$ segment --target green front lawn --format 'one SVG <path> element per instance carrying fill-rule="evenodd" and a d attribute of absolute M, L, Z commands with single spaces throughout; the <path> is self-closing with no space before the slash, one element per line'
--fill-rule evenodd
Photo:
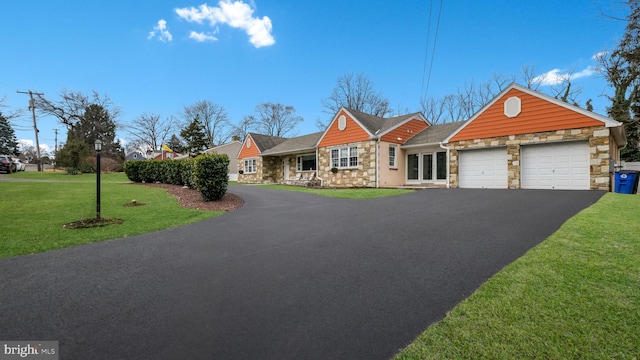
<path fill-rule="evenodd" d="M 640 359 L 640 195 L 606 194 L 601 200 L 565 223 L 556 233 L 486 282 L 472 295 L 457 306 L 441 321 L 432 325 L 411 344 L 398 355 L 397 359 Z"/>
<path fill-rule="evenodd" d="M 174 197 L 168 194 L 166 190 L 130 183 L 124 174 L 101 174 L 101 215 L 105 218 L 115 218 L 124 220 L 124 224 L 88 229 L 63 229 L 62 225 L 71 222 L 96 217 L 96 174 L 88 174 L 70 176 L 60 172 L 52 173 L 22 172 L 4 176 L 26 179 L 26 181 L 0 181 L 0 213 L 3 217 L 0 221 L 0 258 L 39 252 L 82 244 L 135 235 L 178 226 L 199 221 L 222 214 L 221 211 L 205 211 L 182 208 Z M 134 199 L 146 206 L 126 207 L 122 204 L 129 203 Z"/>

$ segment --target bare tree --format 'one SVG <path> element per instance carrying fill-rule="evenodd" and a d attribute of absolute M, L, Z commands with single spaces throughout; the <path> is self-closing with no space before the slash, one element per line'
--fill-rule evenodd
<path fill-rule="evenodd" d="M 5 119 L 9 120 L 20 117 L 24 113 L 23 109 L 12 110 L 14 109 L 9 110 L 9 108 L 5 103 L 6 99 L 6 95 L 1 98 L 0 99 L 0 112 L 1 112 Z"/>
<path fill-rule="evenodd" d="M 255 117 L 256 116 L 250 115 L 246 115 L 235 125 L 233 126 L 232 135 L 237 137 L 242 140 L 245 139 L 248 133 L 256 128 L 258 122 Z"/>
<path fill-rule="evenodd" d="M 167 118 L 162 118 L 160 114 L 150 113 L 144 113 L 131 121 L 129 125 L 126 127 L 127 131 L 131 137 L 130 142 L 136 149 L 145 149 L 159 150 L 163 142 L 168 140 L 170 134 L 177 128 L 175 119 L 173 117 Z"/>
<path fill-rule="evenodd" d="M 33 145 L 26 141 L 18 141 L 18 145 L 20 149 L 21 154 L 24 155 L 25 159 L 29 162 L 31 162 L 36 159 L 37 159 L 37 150 L 35 145 Z M 43 157 L 43 156 L 47 156 L 47 153 L 46 148 L 41 146 L 40 149 L 40 156 Z"/>
<path fill-rule="evenodd" d="M 70 130 L 72 129 L 80 122 L 84 119 L 86 109 L 91 105 L 97 105 L 103 108 L 111 119 L 117 124 L 117 119 L 120 114 L 120 109 L 111 102 L 110 98 L 105 94 L 102 98 L 97 91 L 92 91 L 91 97 L 79 92 L 74 92 L 63 89 L 60 94 L 60 100 L 56 101 L 49 101 L 41 95 L 37 95 L 35 102 L 36 108 L 41 114 L 54 116 Z"/>
<path fill-rule="evenodd" d="M 465 84 L 463 88 L 459 88 L 456 93 L 446 95 L 439 99 L 431 97 L 426 99 L 421 99 L 421 110 L 432 124 L 466 120 L 471 117 L 494 98 L 498 94 L 514 81 L 513 77 L 494 74 L 491 79 L 486 82 L 479 84 L 474 81 Z"/>
<path fill-rule="evenodd" d="M 573 77 L 574 71 L 572 70 L 566 74 L 562 75 L 559 80 L 561 80 L 556 84 L 551 86 L 552 96 L 560 100 L 573 105 L 579 106 L 578 97 L 583 91 L 582 87 L 578 87 L 574 85 L 573 81 Z"/>
<path fill-rule="evenodd" d="M 529 89 L 536 91 L 544 81 L 547 75 L 545 74 L 541 75 L 537 75 L 534 65 L 523 65 L 522 68 L 522 75 L 521 73 L 522 80 L 525 86 Z"/>
<path fill-rule="evenodd" d="M 293 132 L 299 122 L 303 121 L 302 117 L 295 115 L 295 108 L 292 106 L 286 106 L 279 103 L 260 103 L 255 109 L 257 115 L 256 122 L 257 120 L 256 126 L 263 134 L 272 136 L 283 137 Z"/>
<path fill-rule="evenodd" d="M 393 113 L 388 99 L 374 89 L 374 84 L 367 75 L 361 73 L 355 74 L 351 73 L 347 73 L 339 77 L 333 90 L 330 96 L 322 100 L 322 104 L 326 108 L 325 112 L 332 116 L 334 116 L 342 106 L 369 114 L 381 117 L 392 115 Z"/>
<path fill-rule="evenodd" d="M 198 118 L 204 127 L 206 135 L 207 147 L 213 147 L 228 142 L 230 136 L 232 131 L 232 126 L 229 122 L 228 115 L 225 108 L 208 100 L 202 100 L 188 106 L 185 106 L 183 111 L 182 116 L 186 123 L 190 123 L 193 119 Z"/>
<path fill-rule="evenodd" d="M 429 97 L 427 98 L 423 98 L 420 100 L 422 112 L 428 121 L 432 124 L 438 124 L 443 122 L 444 108 L 444 102 L 440 100 L 433 97 Z"/>

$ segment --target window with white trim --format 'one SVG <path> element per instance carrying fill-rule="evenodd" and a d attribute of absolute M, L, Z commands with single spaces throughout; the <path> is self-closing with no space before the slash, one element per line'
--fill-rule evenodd
<path fill-rule="evenodd" d="M 316 170 L 316 158 L 315 154 L 310 154 L 312 155 L 303 155 L 297 156 L 297 171 L 309 171 Z"/>
<path fill-rule="evenodd" d="M 255 173 L 256 171 L 256 159 L 248 159 L 244 160 L 244 173 Z"/>
<path fill-rule="evenodd" d="M 344 147 L 331 149 L 331 167 L 340 168 L 352 168 L 358 166 L 358 147 L 356 146 Z"/>
<path fill-rule="evenodd" d="M 397 145 L 390 144 L 389 147 L 389 167 L 392 168 L 397 168 Z"/>

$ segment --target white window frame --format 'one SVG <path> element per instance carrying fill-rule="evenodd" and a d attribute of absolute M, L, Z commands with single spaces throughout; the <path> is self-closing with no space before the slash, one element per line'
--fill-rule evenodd
<path fill-rule="evenodd" d="M 244 164 L 243 169 L 245 174 L 249 174 L 256 173 L 257 164 L 257 160 L 256 158 L 252 158 L 250 159 L 244 159 L 243 164 Z"/>
<path fill-rule="evenodd" d="M 394 144 L 390 144 L 389 147 L 389 167 L 392 169 L 397 169 L 398 167 L 398 161 L 397 163 L 398 155 L 398 146 Z M 392 154 L 393 151 L 393 156 Z"/>
<path fill-rule="evenodd" d="M 316 155 L 314 154 L 304 154 L 302 155 L 298 155 L 296 158 L 296 168 L 298 172 L 309 171 L 315 171 L 317 167 L 317 162 Z M 302 170 L 302 158 L 305 157 L 310 157 L 308 156 L 312 156 L 314 159 L 316 163 L 313 169 L 307 170 Z"/>
<path fill-rule="evenodd" d="M 331 148 L 330 153 L 331 167 L 341 169 L 350 169 L 357 168 L 359 163 L 358 156 L 358 145 L 352 146 L 346 146 Z"/>

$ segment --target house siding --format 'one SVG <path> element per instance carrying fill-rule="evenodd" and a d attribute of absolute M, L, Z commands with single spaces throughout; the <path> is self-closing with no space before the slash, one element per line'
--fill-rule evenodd
<path fill-rule="evenodd" d="M 394 129 L 388 133 L 383 135 L 380 139 L 383 141 L 399 144 L 403 144 L 409 139 L 414 136 L 428 127 L 428 124 L 422 120 L 416 119 L 412 119 L 406 123 Z"/>
<path fill-rule="evenodd" d="M 323 187 L 342 188 L 365 187 L 376 187 L 376 149 L 377 141 L 373 140 L 368 141 L 354 142 L 343 144 L 336 144 L 336 146 L 329 146 L 319 147 L 318 152 L 318 176 L 322 179 Z M 358 145 L 358 167 L 351 169 L 339 169 L 337 173 L 332 173 L 330 161 L 331 157 L 331 149 L 337 146 L 355 146 Z"/>
<path fill-rule="evenodd" d="M 371 135 L 361 127 L 345 110 L 341 110 L 339 114 L 335 118 L 326 132 L 317 147 L 337 146 L 337 145 L 369 140 Z M 346 128 L 341 131 L 338 127 L 338 118 L 343 115 L 346 117 Z"/>
<path fill-rule="evenodd" d="M 406 151 L 396 144 L 384 141 L 378 142 L 379 169 L 378 167 L 379 175 L 379 187 L 400 186 L 405 185 L 406 159 Z M 392 169 L 389 165 L 389 146 L 395 145 L 397 153 L 396 156 L 396 167 Z"/>
<path fill-rule="evenodd" d="M 575 129 L 567 129 L 534 133 L 492 137 L 481 139 L 464 140 L 450 142 L 447 146 L 451 149 L 450 158 L 450 186 L 456 189 L 459 185 L 459 150 L 506 146 L 508 165 L 508 189 L 521 189 L 520 174 L 521 170 L 520 165 L 521 149 L 522 145 L 540 144 L 567 141 L 588 140 L 590 156 L 590 190 L 609 190 L 611 179 L 609 172 L 609 160 L 612 156 L 612 151 L 618 146 L 611 147 L 612 138 L 610 134 L 610 130 L 599 123 L 600 126 Z"/>
<path fill-rule="evenodd" d="M 516 89 L 511 89 L 453 137 L 449 140 L 452 142 L 476 139 L 495 138 L 503 136 L 529 134 L 567 129 L 575 129 L 601 126 L 603 123 L 580 113 L 552 103 L 548 101 Z M 515 96 L 521 99 L 521 113 L 513 118 L 507 117 L 504 113 L 504 104 L 506 100 Z"/>
<path fill-rule="evenodd" d="M 251 136 L 249 134 L 245 140 L 242 145 L 242 147 L 239 153 L 238 154 L 238 158 L 242 159 L 247 158 L 255 157 L 260 155 L 261 153 L 260 149 L 258 149 L 258 148 Z M 248 148 L 247 146 L 247 142 L 250 142 L 250 146 Z"/>

